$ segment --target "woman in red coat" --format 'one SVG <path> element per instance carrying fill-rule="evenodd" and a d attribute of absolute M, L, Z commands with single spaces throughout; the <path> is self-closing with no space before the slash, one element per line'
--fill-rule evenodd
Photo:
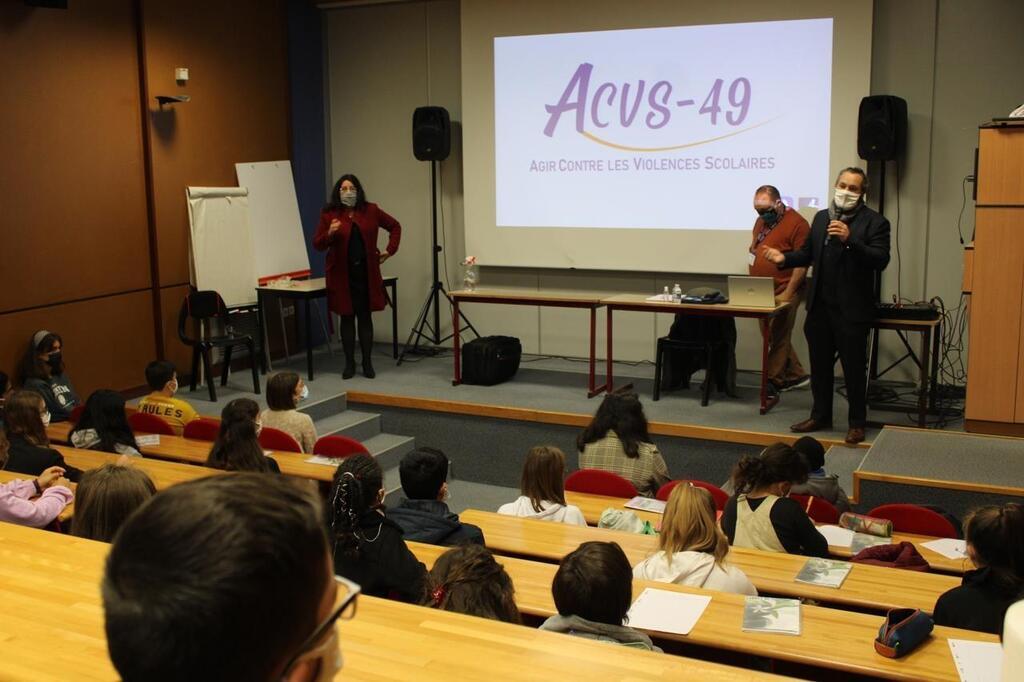
<path fill-rule="evenodd" d="M 381 310 L 386 306 L 380 265 L 398 250 L 401 232 L 400 224 L 376 205 L 368 202 L 361 184 L 356 176 L 347 173 L 338 180 L 324 209 L 313 242 L 317 250 L 326 252 L 326 279 L 329 309 L 341 319 L 341 338 L 346 360 L 343 378 L 351 378 L 355 372 L 355 339 L 357 319 L 363 373 L 368 379 L 375 376 L 371 361 L 373 342 L 372 312 Z M 381 253 L 377 246 L 378 228 L 387 230 L 390 236 L 385 252 Z"/>

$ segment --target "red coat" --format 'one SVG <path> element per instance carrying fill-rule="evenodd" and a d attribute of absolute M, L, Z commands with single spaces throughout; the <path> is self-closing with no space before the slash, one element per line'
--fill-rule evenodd
<path fill-rule="evenodd" d="M 389 255 L 394 255 L 398 250 L 402 228 L 394 218 L 383 211 L 375 204 L 368 202 L 349 219 L 346 210 L 335 210 L 323 211 L 312 243 L 318 251 L 327 251 L 326 262 L 326 280 L 329 310 L 339 315 L 353 315 L 353 308 L 349 291 L 347 249 L 351 231 L 355 227 L 359 228 L 366 249 L 369 284 L 369 306 L 372 311 L 384 310 L 385 298 L 379 260 L 380 251 L 377 246 L 378 228 L 388 230 L 390 236 L 386 250 Z M 342 226 L 332 235 L 328 234 L 330 223 L 337 218 Z"/>

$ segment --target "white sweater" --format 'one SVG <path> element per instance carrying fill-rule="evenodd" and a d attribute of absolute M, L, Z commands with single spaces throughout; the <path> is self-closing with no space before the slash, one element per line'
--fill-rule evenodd
<path fill-rule="evenodd" d="M 509 515 L 524 518 L 558 522 L 574 525 L 587 526 L 586 520 L 578 507 L 545 501 L 541 503 L 542 511 L 536 512 L 527 496 L 521 496 L 515 501 L 501 506 L 498 510 L 499 514 Z"/>
<path fill-rule="evenodd" d="M 756 596 L 757 590 L 741 570 L 732 564 L 716 565 L 713 556 L 707 553 L 691 551 L 674 552 L 670 562 L 663 551 L 659 551 L 637 565 L 633 570 L 634 577 L 643 579 L 720 591 Z"/>

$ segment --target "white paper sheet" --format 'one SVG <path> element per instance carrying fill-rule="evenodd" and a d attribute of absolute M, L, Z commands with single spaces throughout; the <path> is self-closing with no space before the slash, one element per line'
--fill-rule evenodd
<path fill-rule="evenodd" d="M 648 297 L 644 300 L 651 302 L 674 302 L 671 294 L 667 295 L 663 293 L 661 294 L 657 294 L 653 296 Z"/>
<path fill-rule="evenodd" d="M 829 546 L 844 547 L 851 547 L 855 533 L 851 530 L 842 528 L 835 525 L 822 525 L 817 528 L 820 533 L 826 538 Z"/>
<path fill-rule="evenodd" d="M 949 639 L 948 642 L 961 682 L 999 682 L 1001 671 L 1003 653 L 1001 644 L 993 642 L 984 642 L 965 640 Z"/>
<path fill-rule="evenodd" d="M 941 538 L 931 541 L 922 543 L 923 546 L 944 556 L 950 559 L 962 559 L 967 557 L 966 548 L 966 542 L 963 540 L 947 538 Z"/>
<path fill-rule="evenodd" d="M 337 467 L 343 460 L 343 458 L 335 458 L 322 456 L 316 455 L 318 456 L 312 456 L 304 461 L 308 463 L 324 465 Z"/>
<path fill-rule="evenodd" d="M 150 435 L 142 435 L 136 436 L 136 443 L 140 446 L 155 446 L 160 444 L 160 436 L 157 434 L 152 434 Z"/>
<path fill-rule="evenodd" d="M 694 595 L 650 588 L 646 588 L 632 605 L 628 613 L 629 625 L 634 628 L 685 635 L 689 634 L 711 601 L 711 596 Z"/>
<path fill-rule="evenodd" d="M 660 514 L 664 512 L 666 502 L 651 498 L 647 498 L 642 496 L 638 496 L 631 499 L 623 505 L 625 508 L 651 512 Z"/>

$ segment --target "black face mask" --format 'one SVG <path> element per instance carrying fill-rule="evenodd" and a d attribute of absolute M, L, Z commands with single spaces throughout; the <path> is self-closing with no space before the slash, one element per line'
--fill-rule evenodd
<path fill-rule="evenodd" d="M 779 215 L 773 207 L 759 213 L 760 217 L 767 226 L 771 226 L 775 224 L 779 219 Z"/>
<path fill-rule="evenodd" d="M 62 362 L 62 354 L 59 350 L 48 355 L 47 361 L 53 373 L 60 373 Z"/>

